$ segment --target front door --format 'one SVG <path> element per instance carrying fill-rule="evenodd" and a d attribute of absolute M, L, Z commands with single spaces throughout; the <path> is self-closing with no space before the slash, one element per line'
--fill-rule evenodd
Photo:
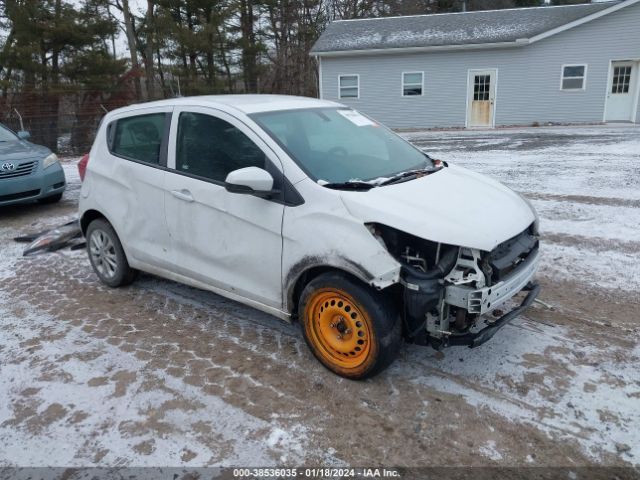
<path fill-rule="evenodd" d="M 607 94 L 606 104 L 605 121 L 633 121 L 634 105 L 635 105 L 638 76 L 638 67 L 636 62 L 630 61 L 611 62 L 609 77 L 609 88 Z"/>
<path fill-rule="evenodd" d="M 165 203 L 166 221 L 171 238 L 173 271 L 206 284 L 275 308 L 282 308 L 281 272 L 282 237 L 281 232 L 284 204 L 247 194 L 229 193 L 223 185 L 229 172 L 243 167 L 254 166 L 269 169 L 274 177 L 274 188 L 282 184 L 282 169 L 279 161 L 257 135 L 232 116 L 217 110 L 198 107 L 184 107 L 174 109 L 170 134 L 168 168 L 165 183 Z"/>
<path fill-rule="evenodd" d="M 468 80 L 469 91 L 467 95 L 467 127 L 494 127 L 495 99 L 497 74 L 495 69 L 489 69 L 487 70 L 470 70 Z"/>

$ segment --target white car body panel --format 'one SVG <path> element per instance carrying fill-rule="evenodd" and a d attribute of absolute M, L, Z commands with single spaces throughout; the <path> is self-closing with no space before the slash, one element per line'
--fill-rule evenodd
<path fill-rule="evenodd" d="M 166 222 L 171 239 L 171 259 L 172 271 L 273 307 L 282 308 L 281 279 L 282 246 L 281 231 L 284 206 L 255 196 L 228 192 L 222 184 L 198 179 L 179 174 L 167 172 L 164 197 Z M 180 113 L 184 111 L 213 115 L 226 121 L 238 128 L 266 153 L 276 167 L 281 168 L 280 161 L 259 137 L 233 116 L 223 111 L 200 107 L 175 107 L 170 131 L 168 169 L 175 169 L 175 143 Z M 178 197 L 175 193 L 187 194 L 191 201 Z"/>
<path fill-rule="evenodd" d="M 226 183 L 234 185 L 248 186 L 255 191 L 270 191 L 273 189 L 274 179 L 270 174 L 261 168 L 253 167 L 246 167 L 230 172 L 226 179 Z"/>
<path fill-rule="evenodd" d="M 288 154 L 249 117 L 250 113 L 301 108 L 342 107 L 337 103 L 313 99 L 272 95 L 231 95 L 183 98 L 131 106 L 108 113 L 96 137 L 81 192 L 80 215 L 93 209 L 104 215 L 117 232 L 132 267 L 217 293 L 286 319 L 292 314 L 292 289 L 301 274 L 314 267 L 332 267 L 348 272 L 379 289 L 398 283 L 401 265 L 367 229 L 364 222 L 380 223 L 432 241 L 487 250 L 522 231 L 534 221 L 534 212 L 520 196 L 499 183 L 454 165 L 417 180 L 356 192 L 327 189 L 310 179 Z M 227 192 L 223 185 L 174 173 L 177 120 L 180 111 L 215 114 L 235 125 L 260 147 L 305 200 L 301 205 L 289 206 L 254 196 Z M 156 168 L 109 155 L 105 132 L 109 123 L 117 118 L 156 111 L 173 111 L 168 150 L 167 168 Z"/>
<path fill-rule="evenodd" d="M 101 212 L 112 225 L 120 237 L 125 239 L 122 243 L 131 265 L 135 267 L 143 263 L 155 264 L 163 268 L 168 266 L 169 233 L 164 220 L 164 185 L 166 173 L 162 170 L 151 168 L 143 164 L 124 160 L 111 154 L 106 146 L 106 122 L 104 123 L 90 153 L 90 158 L 103 157 L 91 164 L 91 172 L 82 183 L 80 205 L 81 213 L 91 209 Z M 165 113 L 173 109 L 164 107 L 138 109 L 140 114 Z M 109 117 L 109 122 L 129 115 L 122 112 Z"/>
<path fill-rule="evenodd" d="M 296 187 L 305 200 L 305 204 L 298 207 L 286 207 L 283 225 L 283 280 L 285 308 L 290 309 L 292 305 L 291 298 L 287 298 L 294 283 L 304 271 L 317 267 L 332 267 L 348 272 L 376 288 L 381 289 L 397 282 L 400 269 L 400 265 L 375 238 L 360 220 L 349 213 L 341 200 L 339 191 L 327 189 L 308 179 L 297 184 Z"/>
<path fill-rule="evenodd" d="M 363 221 L 380 223 L 431 241 L 489 251 L 502 242 L 520 233 L 534 221 L 535 216 L 530 207 L 519 195 L 497 181 L 463 168 L 452 165 L 435 173 L 410 181 L 373 189 L 366 192 L 340 192 L 348 210 Z"/>

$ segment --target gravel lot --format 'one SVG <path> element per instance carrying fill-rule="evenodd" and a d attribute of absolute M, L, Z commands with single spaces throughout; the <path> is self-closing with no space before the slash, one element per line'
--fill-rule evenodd
<path fill-rule="evenodd" d="M 64 163 L 70 185 L 61 204 L 52 206 L 30 205 L 0 210 L 0 466 L 170 466 L 243 465 L 531 466 L 640 465 L 640 295 L 640 127 L 575 127 L 487 131 L 407 132 L 402 134 L 434 156 L 496 177 L 530 198 L 540 213 L 543 236 L 542 298 L 552 309 L 537 304 L 479 349 L 451 348 L 439 353 L 427 347 L 405 346 L 398 361 L 385 373 L 367 382 L 350 382 L 328 373 L 308 352 L 298 328 L 221 297 L 146 275 L 129 287 L 113 291 L 99 284 L 83 252 L 64 251 L 23 259 L 13 236 L 63 222 L 74 216 L 80 186 L 73 159 Z"/>

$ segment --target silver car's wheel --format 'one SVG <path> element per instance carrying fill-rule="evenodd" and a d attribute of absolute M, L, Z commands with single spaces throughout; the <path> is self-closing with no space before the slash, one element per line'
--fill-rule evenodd
<path fill-rule="evenodd" d="M 101 275 L 107 278 L 113 278 L 117 272 L 118 261 L 114 244 L 106 233 L 98 228 L 92 231 L 89 241 L 89 249 L 93 264 Z"/>
<path fill-rule="evenodd" d="M 88 255 L 92 266 L 101 281 L 111 287 L 117 287 L 131 283 L 135 278 L 137 272 L 129 266 L 127 259 L 119 239 L 111 225 L 105 219 L 96 219 L 89 224 L 86 233 Z"/>

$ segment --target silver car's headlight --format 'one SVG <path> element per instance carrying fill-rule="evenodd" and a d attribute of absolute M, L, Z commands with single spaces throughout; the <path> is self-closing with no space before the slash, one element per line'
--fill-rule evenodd
<path fill-rule="evenodd" d="M 56 154 L 52 153 L 46 157 L 43 161 L 43 169 L 45 169 L 54 164 L 59 162 L 59 160 Z"/>

